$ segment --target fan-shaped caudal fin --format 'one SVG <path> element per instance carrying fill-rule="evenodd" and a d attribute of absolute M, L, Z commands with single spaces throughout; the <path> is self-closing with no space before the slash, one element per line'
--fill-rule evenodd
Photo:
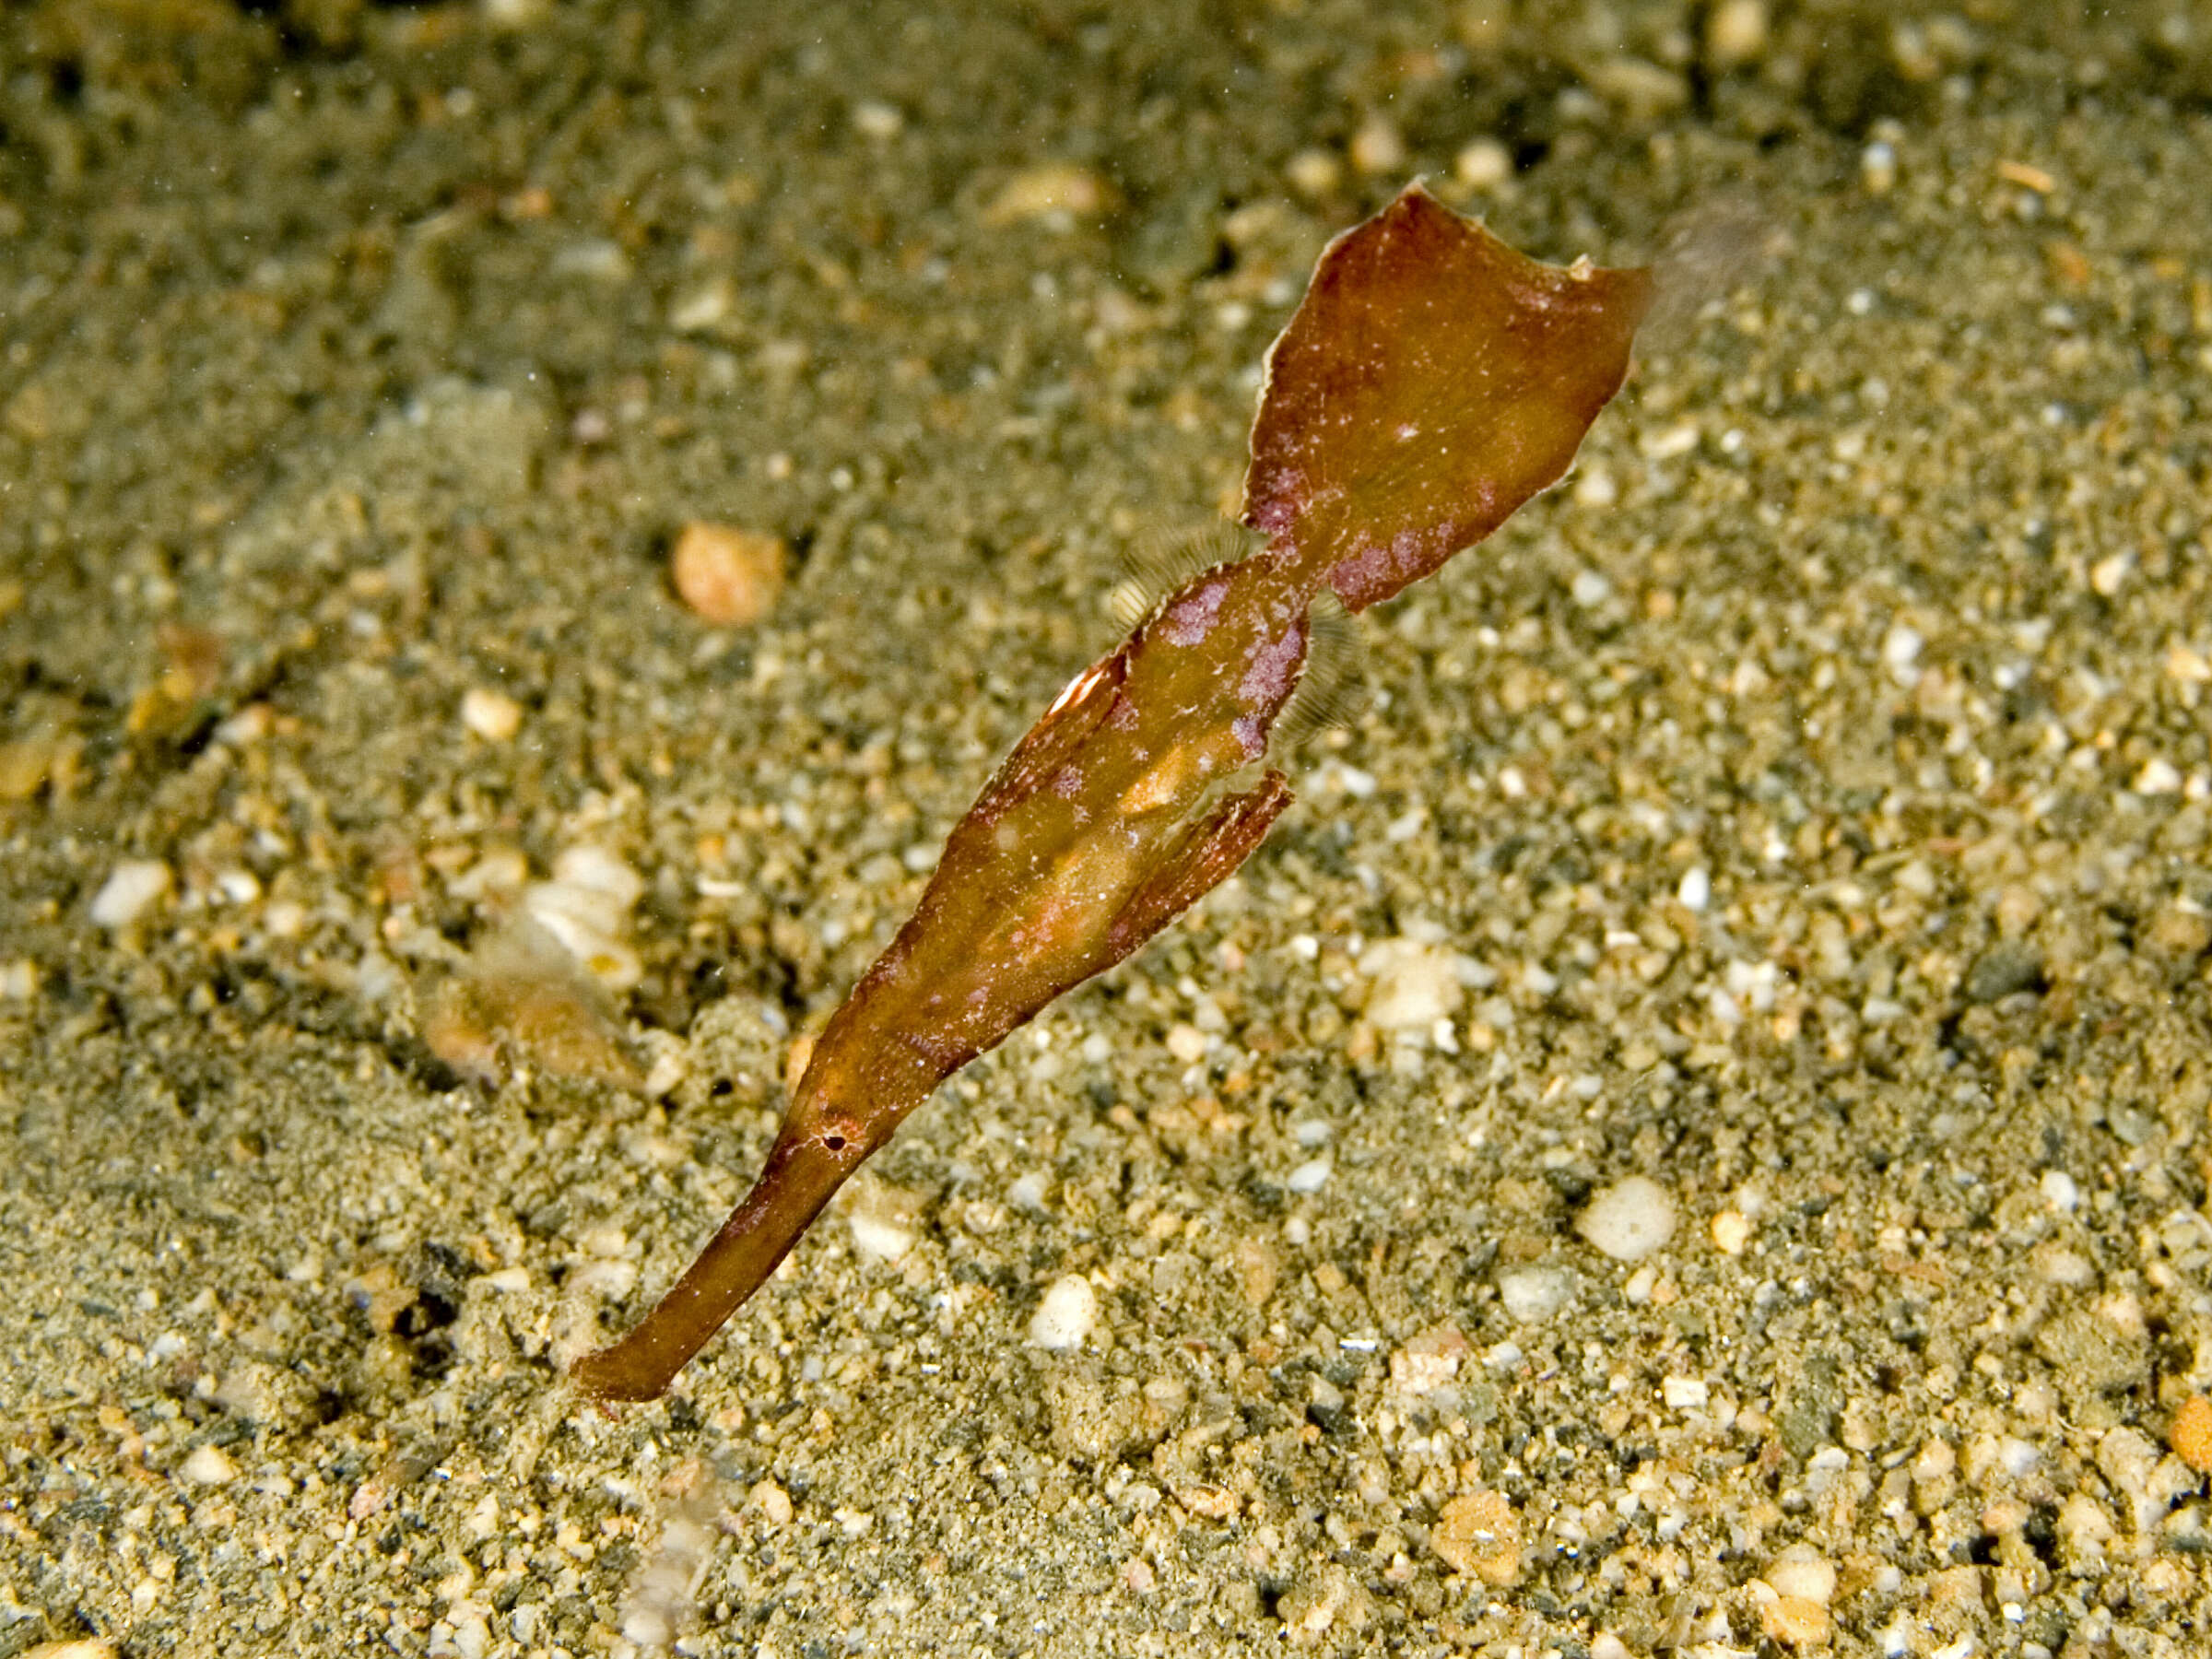
<path fill-rule="evenodd" d="M 1114 919 L 1108 933 L 1109 960 L 1117 961 L 1130 954 L 1238 869 L 1266 835 L 1273 823 L 1293 798 L 1286 778 L 1279 771 L 1269 769 L 1255 788 L 1220 800 L 1206 817 L 1189 825 L 1149 879 L 1137 889 Z"/>
<path fill-rule="evenodd" d="M 1288 556 L 1313 570 L 1352 611 L 1387 598 L 1494 530 L 1520 505 L 1564 474 L 1589 426 L 1623 381 L 1635 332 L 1652 300 L 1647 271 L 1551 266 L 1528 259 L 1413 185 L 1374 218 L 1336 239 L 1321 257 L 1305 298 L 1271 350 L 1253 439 L 1241 517 Z"/>

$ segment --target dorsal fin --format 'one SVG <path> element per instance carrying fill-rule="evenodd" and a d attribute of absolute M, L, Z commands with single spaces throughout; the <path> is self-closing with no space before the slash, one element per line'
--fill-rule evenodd
<path fill-rule="evenodd" d="M 1245 526 L 1227 520 L 1215 520 L 1198 528 L 1147 535 L 1124 546 L 1121 552 L 1122 575 L 1111 595 L 1111 611 L 1116 625 L 1132 631 L 1166 598 L 1206 571 L 1240 560 L 1257 549 L 1259 542 Z"/>

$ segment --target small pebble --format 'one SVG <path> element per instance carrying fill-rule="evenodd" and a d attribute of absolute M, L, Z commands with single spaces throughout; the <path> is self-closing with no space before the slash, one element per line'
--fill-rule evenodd
<path fill-rule="evenodd" d="M 898 135 L 904 124 L 903 113 L 895 106 L 879 100 L 858 101 L 852 109 L 852 119 L 854 128 L 865 136 L 877 141 L 886 141 Z"/>
<path fill-rule="evenodd" d="M 1677 900 L 1687 909 L 1694 912 L 1702 912 L 1710 902 L 1711 893 L 1710 875 L 1702 866 L 1693 866 L 1683 875 L 1679 881 L 1677 893 Z"/>
<path fill-rule="evenodd" d="M 1359 171 L 1371 175 L 1397 173 L 1404 170 L 1406 160 L 1406 151 L 1404 140 L 1394 124 L 1382 115 L 1373 114 L 1365 119 L 1353 136 L 1348 149 L 1354 166 Z"/>
<path fill-rule="evenodd" d="M 2117 1535 L 2117 1527 L 2089 1493 L 2077 1490 L 2062 1505 L 2055 1527 L 2065 1551 L 2079 1561 L 2088 1562 L 2101 1559 L 2105 1548 Z"/>
<path fill-rule="evenodd" d="M 1473 140 L 1460 149 L 1454 159 L 1454 174 L 1459 182 L 1470 189 L 1481 191 L 1494 190 L 1511 180 L 1514 171 L 1512 152 L 1497 138 L 1485 136 Z"/>
<path fill-rule="evenodd" d="M 1921 674 L 1918 660 L 1924 642 L 1920 633 L 1909 625 L 1900 622 L 1892 625 L 1885 634 L 1881 647 L 1881 654 L 1893 680 L 1902 688 L 1912 689 L 1917 684 Z"/>
<path fill-rule="evenodd" d="M 1637 121 L 1653 121 L 1681 108 L 1689 99 L 1689 86 L 1684 76 L 1671 69 L 1633 56 L 1620 55 L 1590 65 L 1585 72 L 1590 89 Z"/>
<path fill-rule="evenodd" d="M 1491 1586 L 1501 1587 L 1513 1583 L 1521 1574 L 1521 1529 L 1518 1516 L 1504 1495 L 1492 1490 L 1455 1497 L 1445 1504 L 1430 1532 L 1430 1547 L 1455 1572 L 1472 1575 Z"/>
<path fill-rule="evenodd" d="M 641 964 L 627 942 L 630 912 L 643 890 L 643 881 L 618 855 L 587 844 L 567 849 L 556 858 L 553 880 L 530 884 L 524 893 L 524 907 L 529 916 L 607 988 L 618 992 L 631 988 L 641 975 Z"/>
<path fill-rule="evenodd" d="M 762 1480 L 749 1489 L 749 1502 L 772 1524 L 779 1526 L 790 1524 L 794 1512 L 792 1500 L 782 1488 L 771 1481 Z"/>
<path fill-rule="evenodd" d="M 2201 1394 L 2195 1394 L 2185 1400 L 2175 1415 L 2169 1434 L 2170 1443 L 2174 1453 L 2191 1468 L 2201 1474 L 2212 1472 L 2212 1399 Z"/>
<path fill-rule="evenodd" d="M 1930 1437 L 1923 1445 L 1909 1466 L 1911 1478 L 1917 1485 L 1930 1485 L 1946 1479 L 1955 1472 L 1957 1465 L 1957 1453 L 1947 1442 L 1938 1438 Z"/>
<path fill-rule="evenodd" d="M 1341 181 L 1342 168 L 1336 158 L 1325 149 L 1309 148 L 1297 152 L 1287 164 L 1286 174 L 1293 188 L 1307 197 L 1324 196 L 1334 191 Z"/>
<path fill-rule="evenodd" d="M 1761 1627 L 1770 1639 L 1784 1646 L 1799 1649 L 1827 1645 L 1832 1637 L 1832 1619 L 1824 1606 L 1795 1595 L 1779 1595 L 1760 1606 Z"/>
<path fill-rule="evenodd" d="M 1712 67 L 1724 71 L 1763 57 L 1769 41 L 1769 9 L 1765 0 L 1724 0 L 1708 15 L 1706 25 L 1706 47 Z"/>
<path fill-rule="evenodd" d="M 1863 188 L 1871 195 L 1885 195 L 1894 188 L 1897 179 L 1897 158 L 1893 146 L 1887 142 L 1877 141 L 1865 147 L 1861 155 L 1861 180 Z"/>
<path fill-rule="evenodd" d="M 1601 509 L 1614 505 L 1618 497 L 1618 487 L 1613 476 L 1602 466 L 1594 465 L 1577 471 L 1572 488 L 1572 498 L 1577 504 L 1587 508 Z"/>
<path fill-rule="evenodd" d="M 1468 1347 L 1464 1336 L 1453 1327 L 1447 1326 L 1418 1336 L 1392 1355 L 1390 1362 L 1391 1383 L 1395 1390 L 1415 1397 L 1425 1396 L 1453 1383 Z"/>
<path fill-rule="evenodd" d="M 2167 759 L 2154 757 L 2144 764 L 2133 785 L 2136 793 L 2145 795 L 2162 795 L 2179 793 L 2184 783 L 2182 775 Z"/>
<path fill-rule="evenodd" d="M 888 1207 L 856 1207 L 849 1217 L 854 1245 L 865 1258 L 877 1262 L 896 1263 L 913 1247 L 913 1230 Z"/>
<path fill-rule="evenodd" d="M 984 223 L 997 228 L 1027 220 L 1053 218 L 1069 220 L 1099 218 L 1118 205 L 1119 195 L 1102 175 L 1075 163 L 1046 163 L 1019 172 L 1007 181 L 984 212 Z"/>
<path fill-rule="evenodd" d="M 1747 1246 L 1752 1231 L 1751 1221 L 1740 1211 L 1730 1209 L 1714 1214 L 1711 1222 L 1711 1234 L 1714 1244 L 1724 1255 L 1739 1256 Z"/>
<path fill-rule="evenodd" d="M 1441 947 L 1402 937 L 1376 943 L 1362 953 L 1357 966 L 1359 973 L 1371 982 L 1364 1014 L 1371 1025 L 1387 1031 L 1432 1030 L 1437 1020 L 1452 1014 L 1458 1006 L 1463 994 L 1452 953 Z"/>
<path fill-rule="evenodd" d="M 669 312 L 669 327 L 679 333 L 700 333 L 712 331 L 726 320 L 735 308 L 735 295 L 733 286 L 726 276 L 718 276 L 673 300 Z"/>
<path fill-rule="evenodd" d="M 127 860 L 116 865 L 91 901 L 89 914 L 95 924 L 112 930 L 125 928 L 141 918 L 169 892 L 172 877 L 168 865 L 159 860 Z"/>
<path fill-rule="evenodd" d="M 475 735 L 490 742 L 506 742 L 515 735 L 522 723 L 523 709 L 516 700 L 498 691 L 483 688 L 470 688 L 463 696 L 460 713 L 463 724 Z"/>
<path fill-rule="evenodd" d="M 1574 1293 L 1574 1277 L 1569 1270 L 1559 1267 L 1526 1267 L 1501 1271 L 1497 1279 L 1501 1303 L 1509 1316 L 1518 1322 L 1526 1324 L 1545 1321 L 1562 1309 Z"/>
<path fill-rule="evenodd" d="M 221 1449 L 210 1444 L 203 1444 L 189 1453 L 179 1466 L 179 1473 L 183 1479 L 194 1485 L 215 1486 L 226 1484 L 236 1477 L 238 1472 L 234 1464 Z"/>
<path fill-rule="evenodd" d="M 789 549 L 781 538 L 771 534 L 697 521 L 685 524 L 674 543 L 670 559 L 671 580 L 679 597 L 694 613 L 714 627 L 746 627 L 759 622 L 772 610 L 784 586 Z"/>
<path fill-rule="evenodd" d="M 1046 1292 L 1028 1328 L 1030 1345 L 1053 1351 L 1070 1351 L 1080 1347 L 1094 1327 L 1097 1315 L 1097 1293 L 1084 1277 L 1071 1274 L 1055 1280 Z"/>
<path fill-rule="evenodd" d="M 1661 1185 L 1646 1177 L 1633 1176 L 1598 1192 L 1575 1222 L 1577 1232 L 1603 1253 L 1624 1264 L 1637 1262 L 1659 1250 L 1670 1238 L 1677 1218 L 1674 1200 Z"/>
<path fill-rule="evenodd" d="M 1710 1387 L 1703 1380 L 1689 1377 L 1669 1376 L 1662 1381 L 1662 1399 L 1671 1410 L 1703 1410 L 1710 1402 Z"/>
<path fill-rule="evenodd" d="M 1826 1606 L 1833 1597 L 1838 1577 L 1835 1566 L 1810 1546 L 1800 1544 L 1786 1547 L 1769 1566 L 1762 1578 L 1782 1596 L 1801 1598 Z"/>
<path fill-rule="evenodd" d="M 1286 1182 L 1288 1191 L 1295 1194 L 1305 1195 L 1318 1192 L 1327 1182 L 1333 1169 L 1332 1159 L 1324 1156 L 1306 1161 L 1292 1171 Z"/>

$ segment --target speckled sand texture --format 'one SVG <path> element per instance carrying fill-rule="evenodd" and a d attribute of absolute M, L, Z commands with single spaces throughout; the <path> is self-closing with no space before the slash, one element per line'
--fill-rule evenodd
<path fill-rule="evenodd" d="M 1058 1654 L 1322 1653 L 2186 1655 L 2206 1651 L 2212 1445 L 2212 26 L 2200 6 L 1910 8 L 1809 0 L 1366 4 L 673 6 L 33 0 L 0 15 L 0 1654 Z M 1294 756 L 1300 801 L 1257 858 L 1183 926 L 942 1091 L 667 1401 L 609 1417 L 577 1406 L 560 1369 L 657 1295 L 746 1185 L 774 1124 L 788 1050 L 872 959 L 994 760 L 1116 629 L 1126 552 L 1205 526 L 1234 495 L 1261 358 L 1322 245 L 1415 174 L 1535 253 L 1643 259 L 1689 219 L 1754 227 L 1707 300 L 1658 333 L 1571 478 L 1483 549 L 1353 627 L 1360 712 Z M 689 524 L 782 539 L 791 569 L 764 621 L 717 631 L 670 584 L 669 550 Z"/>

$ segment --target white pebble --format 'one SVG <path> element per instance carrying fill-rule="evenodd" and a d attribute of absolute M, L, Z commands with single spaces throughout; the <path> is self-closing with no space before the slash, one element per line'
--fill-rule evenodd
<path fill-rule="evenodd" d="M 1485 136 L 1473 140 L 1460 149 L 1454 159 L 1454 174 L 1460 183 L 1473 190 L 1492 190 L 1511 180 L 1514 171 L 1512 152 L 1497 138 Z"/>
<path fill-rule="evenodd" d="M 193 1484 L 212 1486 L 225 1484 L 236 1477 L 238 1471 L 232 1462 L 218 1447 L 205 1443 L 188 1454 L 178 1468 L 181 1477 Z"/>
<path fill-rule="evenodd" d="M 1917 663 L 1924 642 L 1918 631 L 1902 622 L 1892 624 L 1885 634 L 1881 647 L 1881 654 L 1894 682 L 1909 690 L 1917 685 L 1921 672 Z"/>
<path fill-rule="evenodd" d="M 627 991 L 641 975 L 641 965 L 627 943 L 630 911 L 644 888 L 641 879 L 617 856 L 593 846 L 566 849 L 556 860 L 554 880 L 532 884 L 524 893 L 524 905 L 531 919 L 550 933 L 566 950 L 613 991 Z"/>
<path fill-rule="evenodd" d="M 1351 159 L 1356 169 L 1370 175 L 1400 173 L 1407 163 L 1405 142 L 1394 124 L 1377 112 L 1367 117 L 1354 134 L 1349 147 Z"/>
<path fill-rule="evenodd" d="M 2050 1170 L 2041 1176 L 2040 1186 L 2043 1197 L 2053 1209 L 2069 1215 L 2077 1208 L 2080 1201 L 2079 1188 L 2074 1178 L 2063 1171 Z"/>
<path fill-rule="evenodd" d="M 914 1241 L 913 1230 L 886 1208 L 855 1206 L 849 1218 L 854 1244 L 864 1257 L 877 1262 L 896 1263 L 911 1250 Z"/>
<path fill-rule="evenodd" d="M 725 320 L 733 307 L 735 298 L 733 286 L 725 276 L 718 276 L 672 300 L 669 312 L 669 325 L 677 333 L 696 333 L 712 331 Z"/>
<path fill-rule="evenodd" d="M 1048 1185 L 1047 1178 L 1040 1172 L 1030 1171 L 1018 1178 L 1008 1189 L 1008 1201 L 1023 1211 L 1038 1213 L 1042 1211 Z"/>
<path fill-rule="evenodd" d="M 1062 1277 L 1048 1288 L 1029 1326 L 1030 1345 L 1053 1351 L 1068 1351 L 1079 1348 L 1093 1328 L 1097 1315 L 1097 1293 L 1084 1277 L 1072 1274 Z"/>
<path fill-rule="evenodd" d="M 1706 42 L 1715 67 L 1724 70 L 1756 60 L 1765 53 L 1769 38 L 1769 17 L 1766 0 L 1724 0 L 1707 16 Z"/>
<path fill-rule="evenodd" d="M 1194 1065 L 1205 1057 L 1206 1046 L 1205 1036 L 1194 1025 L 1179 1022 L 1169 1030 L 1165 1042 L 1171 1055 L 1183 1065 Z"/>
<path fill-rule="evenodd" d="M 1301 194 L 1310 197 L 1325 195 L 1335 189 L 1341 179 L 1341 168 L 1335 158 L 1327 151 L 1310 147 L 1293 156 L 1286 166 L 1286 174 L 1292 186 Z"/>
<path fill-rule="evenodd" d="M 554 879 L 559 882 L 606 895 L 626 911 L 635 903 L 644 890 L 644 882 L 618 856 L 592 845 L 580 845 L 564 850 L 554 861 Z"/>
<path fill-rule="evenodd" d="M 1869 145 L 1863 150 L 1860 160 L 1862 184 L 1868 194 L 1878 196 L 1888 194 L 1895 185 L 1898 173 L 1898 159 L 1893 146 L 1888 142 L 1877 141 Z"/>
<path fill-rule="evenodd" d="M 866 137 L 879 141 L 886 141 L 898 135 L 902 129 L 904 122 L 903 114 L 895 105 L 871 100 L 856 102 L 853 109 L 852 118 L 854 127 Z"/>
<path fill-rule="evenodd" d="M 1371 945 L 1359 959 L 1358 971 L 1371 982 L 1364 1011 L 1369 1023 L 1382 1030 L 1429 1030 L 1457 1008 L 1463 995 L 1453 953 L 1441 947 L 1402 937 Z"/>
<path fill-rule="evenodd" d="M 1637 1262 L 1661 1249 L 1676 1228 L 1677 1213 L 1673 1197 L 1658 1183 L 1643 1176 L 1631 1176 L 1597 1193 L 1577 1220 L 1576 1230 L 1605 1255 L 1624 1263 Z"/>
<path fill-rule="evenodd" d="M 1316 1193 L 1327 1182 L 1333 1169 L 1332 1159 L 1324 1156 L 1308 1160 L 1292 1171 L 1286 1182 L 1288 1188 L 1292 1194 L 1303 1195 Z"/>
<path fill-rule="evenodd" d="M 1507 1315 L 1519 1323 L 1538 1323 L 1559 1312 L 1572 1296 L 1576 1285 L 1571 1271 L 1561 1267 L 1531 1266 L 1508 1270 L 1498 1275 L 1497 1285 Z"/>
<path fill-rule="evenodd" d="M 1763 1579 L 1780 1595 L 1799 1597 L 1824 1606 L 1830 1604 L 1835 1592 L 1838 1576 L 1836 1568 L 1810 1546 L 1800 1544 L 1786 1547 L 1768 1567 Z"/>
<path fill-rule="evenodd" d="M 523 715 L 522 707 L 516 700 L 498 691 L 483 688 L 470 688 L 463 696 L 460 713 L 464 726 L 478 736 L 492 742 L 504 742 L 513 737 L 519 729 Z"/>
<path fill-rule="evenodd" d="M 1577 472 L 1572 489 L 1572 498 L 1578 505 L 1595 509 L 1612 506 L 1618 500 L 1618 488 L 1611 474 L 1601 466 L 1594 466 Z"/>
<path fill-rule="evenodd" d="M 794 1516 L 794 1511 L 793 1501 L 787 1493 L 771 1480 L 762 1480 L 750 1488 L 747 1501 L 771 1524 L 777 1526 L 789 1525 Z"/>
<path fill-rule="evenodd" d="M 2171 764 L 2161 758 L 2153 758 L 2145 763 L 2133 785 L 2136 793 L 2147 795 L 2162 795 L 2179 793 L 2183 782 L 2182 775 Z"/>
<path fill-rule="evenodd" d="M 1662 1396 L 1668 1408 L 1678 1410 L 1703 1410 L 1710 1402 L 1710 1386 L 1700 1379 L 1678 1376 L 1667 1376 L 1662 1382 Z"/>
<path fill-rule="evenodd" d="M 682 1082 L 688 1070 L 684 1053 L 681 1049 L 670 1049 L 656 1055 L 642 1086 L 642 1091 L 648 1099 L 659 1100 L 668 1095 Z"/>
<path fill-rule="evenodd" d="M 136 922 L 169 892 L 172 876 L 166 863 L 156 860 L 127 860 L 116 865 L 90 903 L 90 920 L 103 928 L 119 929 Z"/>

